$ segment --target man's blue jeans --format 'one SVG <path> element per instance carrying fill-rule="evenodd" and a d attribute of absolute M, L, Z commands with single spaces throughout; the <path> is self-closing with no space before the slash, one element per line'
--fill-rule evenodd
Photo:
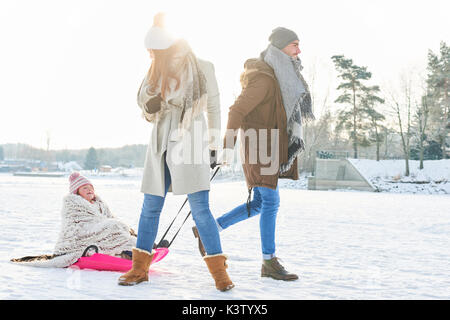
<path fill-rule="evenodd" d="M 208 255 L 221 254 L 222 252 L 219 233 L 215 220 L 209 208 L 209 190 L 204 190 L 187 195 L 192 214 L 194 220 L 204 247 Z M 170 171 L 165 163 L 165 197 L 148 194 L 144 194 L 144 199 L 139 222 L 137 241 L 136 247 L 147 251 L 151 252 L 157 235 L 160 216 L 169 187 L 171 183 Z"/>
<path fill-rule="evenodd" d="M 264 259 L 269 259 L 275 256 L 275 238 L 276 218 L 280 202 L 279 191 L 278 186 L 275 190 L 265 187 L 253 187 L 254 194 L 253 199 L 250 203 L 250 217 L 260 214 L 260 231 L 262 252 Z M 247 204 L 243 204 L 218 218 L 217 222 L 222 229 L 225 229 L 234 224 L 249 218 L 247 207 Z"/>

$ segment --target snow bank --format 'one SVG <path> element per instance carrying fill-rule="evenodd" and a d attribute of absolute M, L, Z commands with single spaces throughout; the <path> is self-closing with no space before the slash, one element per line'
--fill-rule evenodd
<path fill-rule="evenodd" d="M 440 160 L 434 160 L 424 161 L 424 168 L 420 171 L 419 166 L 420 162 L 415 160 L 409 161 L 410 171 L 410 176 L 405 176 L 405 160 L 383 160 L 379 161 L 363 159 L 348 159 L 358 169 L 361 174 L 382 192 L 409 193 L 449 194 L 450 194 L 450 159 Z"/>

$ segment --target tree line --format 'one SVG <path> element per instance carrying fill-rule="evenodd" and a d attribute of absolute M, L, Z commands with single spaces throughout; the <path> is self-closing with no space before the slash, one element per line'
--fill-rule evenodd
<path fill-rule="evenodd" d="M 113 167 L 143 167 L 144 163 L 147 146 L 138 144 L 134 145 L 128 145 L 118 148 L 94 148 L 74 150 L 67 149 L 61 150 L 47 150 L 36 148 L 26 144 L 10 144 L 0 145 L 0 155 L 4 157 L 0 159 L 18 159 L 39 160 L 49 162 L 65 162 L 75 161 L 86 170 L 98 168 L 103 165 L 109 165 Z"/>

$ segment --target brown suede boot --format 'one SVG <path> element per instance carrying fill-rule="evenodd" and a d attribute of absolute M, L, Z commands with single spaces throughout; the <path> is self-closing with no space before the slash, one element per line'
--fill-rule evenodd
<path fill-rule="evenodd" d="M 226 271 L 227 266 L 226 261 L 226 256 L 222 254 L 215 255 L 209 256 L 208 255 L 204 257 L 204 261 L 205 261 L 210 272 L 212 276 L 215 281 L 216 288 L 221 291 L 227 291 L 233 288 L 234 286 L 228 275 Z"/>
<path fill-rule="evenodd" d="M 198 239 L 198 248 L 201 255 L 203 258 L 206 254 L 206 251 L 202 243 L 200 236 L 198 232 L 198 230 L 196 226 L 192 227 L 192 228 L 194 235 L 194 237 Z"/>
<path fill-rule="evenodd" d="M 261 272 L 261 276 L 264 277 L 270 277 L 277 280 L 291 281 L 299 279 L 297 275 L 292 273 L 288 273 L 284 268 L 279 262 L 277 257 L 275 257 L 269 260 L 263 260 L 263 262 Z"/>
<path fill-rule="evenodd" d="M 135 285 L 141 282 L 148 281 L 148 275 L 149 269 L 154 253 L 149 253 L 148 251 L 136 248 L 132 248 L 132 269 L 128 272 L 120 277 L 118 283 L 120 285 L 126 286 L 130 286 Z"/>

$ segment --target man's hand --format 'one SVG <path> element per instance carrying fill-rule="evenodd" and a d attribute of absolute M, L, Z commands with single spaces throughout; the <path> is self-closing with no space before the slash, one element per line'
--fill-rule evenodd
<path fill-rule="evenodd" d="M 222 150 L 218 157 L 218 163 L 221 165 L 227 166 L 231 165 L 234 161 L 234 150 L 232 149 L 226 148 Z"/>

